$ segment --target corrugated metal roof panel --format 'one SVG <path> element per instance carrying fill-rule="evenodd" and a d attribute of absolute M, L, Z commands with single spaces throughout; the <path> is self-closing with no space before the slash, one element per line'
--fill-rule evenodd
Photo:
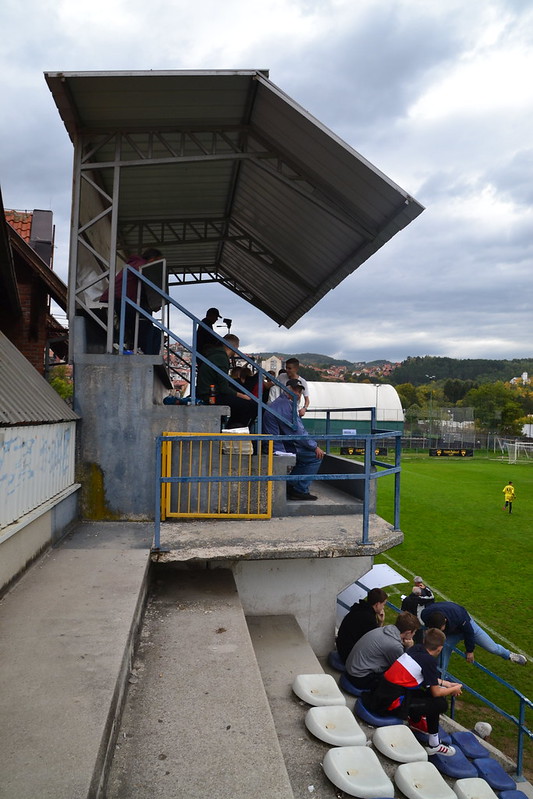
<path fill-rule="evenodd" d="M 139 231 L 132 222 L 220 217 L 229 223 L 241 224 L 254 244 L 247 253 L 229 240 L 219 247 L 206 240 L 192 248 L 175 241 L 142 241 L 163 250 L 170 273 L 193 271 L 196 264 L 218 272 L 220 281 L 233 280 L 236 290 L 276 321 L 289 327 L 423 210 L 421 205 L 268 80 L 264 70 L 128 73 L 49 73 L 45 76 L 73 142 L 81 131 L 96 142 L 102 133 L 128 132 L 131 143 L 125 143 L 118 214 L 120 239 L 131 253 L 139 251 Z M 166 146 L 154 136 L 150 157 L 169 157 L 173 152 L 207 159 L 155 165 L 142 162 L 149 131 L 159 131 L 166 140 Z M 100 163 L 113 161 L 114 139 L 96 151 Z M 271 253 L 272 259 L 258 259 L 254 245 Z M 214 143 L 214 130 L 223 132 Z"/>
<path fill-rule="evenodd" d="M 76 420 L 78 416 L 62 399 L 57 393 L 7 338 L 4 334 L 0 332 L 0 427 L 5 426 L 56 422 Z"/>

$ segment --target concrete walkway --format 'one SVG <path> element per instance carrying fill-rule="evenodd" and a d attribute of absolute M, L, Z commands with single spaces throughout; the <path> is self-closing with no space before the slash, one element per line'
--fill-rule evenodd
<path fill-rule="evenodd" d="M 129 672 L 132 643 L 143 605 L 153 525 L 107 523 L 80 525 L 77 530 L 30 569 L 0 603 L 0 697 L 2 722 L 0 736 L 0 798 L 8 799 L 83 799 L 96 796 L 108 755 L 107 746 Z"/>

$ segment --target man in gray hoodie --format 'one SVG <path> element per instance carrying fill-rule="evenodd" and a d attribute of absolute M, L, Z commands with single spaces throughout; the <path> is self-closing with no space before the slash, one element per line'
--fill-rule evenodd
<path fill-rule="evenodd" d="M 346 675 L 356 688 L 365 690 L 373 688 L 378 682 L 380 677 L 407 648 L 413 645 L 413 637 L 420 624 L 418 618 L 405 610 L 399 614 L 394 624 L 372 630 L 361 637 L 353 647 L 346 661 Z"/>

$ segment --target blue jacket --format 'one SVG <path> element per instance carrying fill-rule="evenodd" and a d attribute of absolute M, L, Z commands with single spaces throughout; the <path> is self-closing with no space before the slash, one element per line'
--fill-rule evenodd
<path fill-rule="evenodd" d="M 447 620 L 445 630 L 446 635 L 459 634 L 463 636 L 465 647 L 467 653 L 473 652 L 475 646 L 474 631 L 471 624 L 471 618 L 464 607 L 452 602 L 435 602 L 422 610 L 421 614 L 421 618 L 426 627 L 428 624 L 428 620 L 433 613 L 438 611 L 444 614 Z"/>
<path fill-rule="evenodd" d="M 299 435 L 305 435 L 307 439 L 301 439 L 292 441 L 276 442 L 274 447 L 275 451 L 283 451 L 295 453 L 302 451 L 316 450 L 317 446 L 317 442 L 309 436 L 299 416 L 297 416 L 296 426 L 296 430 L 293 429 L 293 419 L 292 400 L 284 392 L 269 406 L 284 418 L 285 422 L 278 418 L 268 411 L 266 411 L 263 417 L 263 432 L 271 436 L 286 435 L 290 436 Z"/>

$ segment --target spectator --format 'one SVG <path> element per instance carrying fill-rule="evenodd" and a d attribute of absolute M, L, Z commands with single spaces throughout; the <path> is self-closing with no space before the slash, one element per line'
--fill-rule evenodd
<path fill-rule="evenodd" d="M 398 615 L 395 624 L 379 627 L 364 634 L 353 647 L 346 661 L 346 674 L 355 687 L 365 690 L 373 688 L 377 683 L 381 676 L 404 651 L 404 649 L 413 646 L 413 636 L 420 626 L 420 622 L 415 615 L 404 611 Z"/>
<path fill-rule="evenodd" d="M 286 435 L 297 435 L 306 437 L 283 442 L 275 442 L 275 450 L 279 452 L 292 452 L 296 454 L 296 463 L 291 472 L 292 475 L 298 475 L 302 478 L 296 481 L 291 481 L 287 488 L 287 499 L 300 501 L 317 500 L 316 496 L 309 493 L 309 488 L 314 475 L 318 472 L 321 461 L 325 453 L 309 435 L 303 426 L 299 415 L 296 420 L 296 431 L 293 427 L 293 417 L 292 402 L 289 398 L 289 394 L 284 392 L 271 404 L 271 410 L 280 415 L 281 420 L 270 411 L 266 411 L 263 418 L 263 424 L 264 432 L 271 436 Z M 298 401 L 303 391 L 303 387 L 298 380 L 291 379 L 286 384 L 288 389 L 296 395 Z"/>
<path fill-rule="evenodd" d="M 226 428 L 247 427 L 255 419 L 257 412 L 256 403 L 243 393 L 238 392 L 228 379 L 212 368 L 210 364 L 204 362 L 199 366 L 197 384 L 197 396 L 205 402 L 210 402 L 210 387 L 214 385 L 215 395 L 215 404 L 230 406 L 231 414 Z M 232 348 L 221 343 L 219 347 L 212 348 L 209 352 L 210 362 L 227 375 L 230 367 L 230 357 L 233 353 Z M 226 334 L 223 339 L 235 348 L 238 348 L 240 342 L 237 336 L 230 334 Z"/>
<path fill-rule="evenodd" d="M 201 354 L 205 356 L 208 351 L 220 345 L 220 343 L 211 332 L 199 325 L 197 329 L 197 351 Z M 206 315 L 202 321 L 212 332 L 213 326 L 220 318 L 222 318 L 217 308 L 209 308 L 206 313 Z"/>
<path fill-rule="evenodd" d="M 416 644 L 400 656 L 389 668 L 364 702 L 370 711 L 378 715 L 385 716 L 389 715 L 409 720 L 409 724 L 414 730 L 428 734 L 428 745 L 426 749 L 429 755 L 454 756 L 455 748 L 441 744 L 439 737 L 439 716 L 447 710 L 446 696 L 460 696 L 462 689 L 462 684 L 445 681 L 439 676 L 436 660 L 442 650 L 445 640 L 444 634 L 440 630 L 430 629 L 425 633 L 424 644 Z"/>
<path fill-rule="evenodd" d="M 134 347 L 136 317 L 139 316 L 138 335 L 138 345 L 143 354 L 159 354 L 161 347 L 161 331 L 152 324 L 144 315 L 139 313 L 130 305 L 126 303 L 125 309 L 124 332 L 125 342 L 130 349 Z M 139 304 L 142 309 L 150 313 L 157 308 L 150 308 L 145 285 L 130 271 L 127 276 L 126 283 L 126 297 L 136 303 L 140 282 L 140 295 Z M 142 256 L 135 255 L 130 257 L 126 263 L 131 268 L 139 272 L 142 266 L 154 261 L 161 260 L 163 257 L 161 252 L 153 247 L 143 252 Z M 122 295 L 123 269 L 115 276 L 114 309 L 120 323 Z M 109 287 L 100 295 L 100 302 L 109 302 Z"/>
<path fill-rule="evenodd" d="M 286 384 L 290 379 L 298 380 L 303 386 L 302 398 L 299 404 L 299 415 L 304 416 L 309 406 L 309 394 L 307 381 L 299 376 L 299 360 L 295 357 L 287 359 L 285 366 L 284 375 L 281 369 L 277 379 Z M 276 384 L 270 389 L 269 401 L 272 402 L 279 397 L 282 390 Z"/>
<path fill-rule="evenodd" d="M 436 602 L 423 610 L 421 614 L 422 622 L 428 627 L 436 628 L 443 631 L 447 637 L 443 647 L 440 666 L 443 674 L 447 672 L 449 660 L 453 649 L 460 641 L 464 641 L 467 662 L 474 663 L 474 645 L 482 647 L 487 651 L 502 658 L 523 666 L 528 662 L 524 655 L 513 653 L 504 647 L 494 642 L 492 638 L 474 621 L 464 607 L 452 602 Z"/>
<path fill-rule="evenodd" d="M 381 626 L 384 620 L 384 609 L 388 596 L 382 588 L 373 588 L 368 592 L 367 597 L 354 604 L 341 622 L 336 641 L 337 650 L 342 661 L 344 663 L 357 641 L 366 633 Z"/>
<path fill-rule="evenodd" d="M 430 604 L 434 603 L 435 599 L 431 590 L 427 587 L 419 576 L 415 576 L 412 590 L 410 595 L 409 595 L 402 600 L 401 610 L 405 610 L 410 612 L 419 617 L 423 608 Z"/>

